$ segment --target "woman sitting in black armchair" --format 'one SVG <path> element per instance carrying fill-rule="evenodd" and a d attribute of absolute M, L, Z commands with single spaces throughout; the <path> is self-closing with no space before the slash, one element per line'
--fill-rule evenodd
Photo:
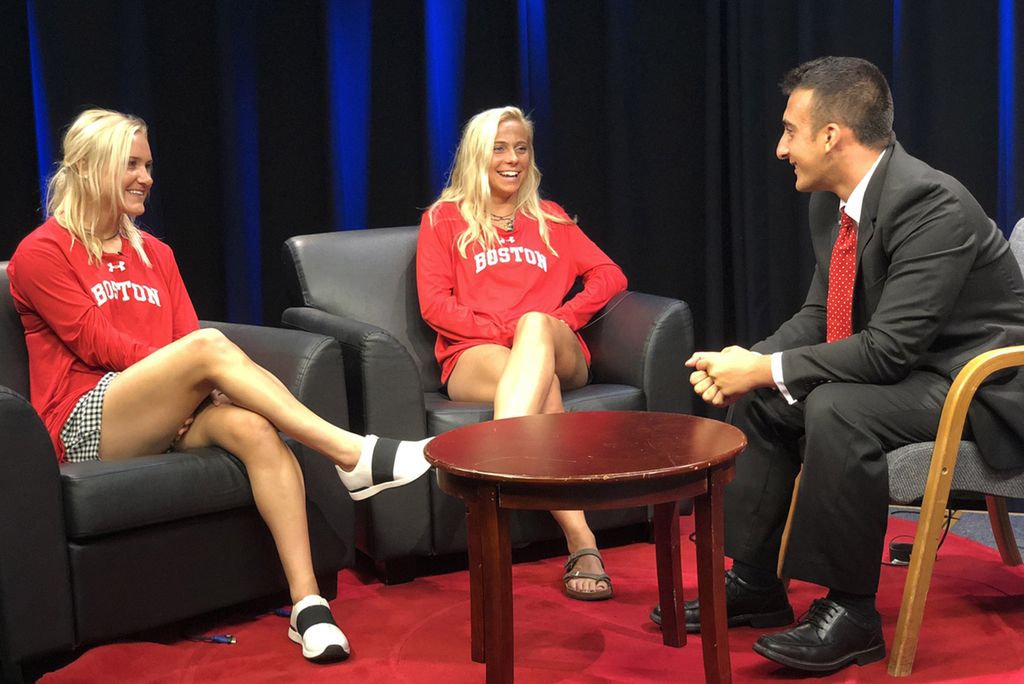
<path fill-rule="evenodd" d="M 417 284 L 422 316 L 438 333 L 435 353 L 442 370 L 441 383 L 453 401 L 494 402 L 494 419 L 563 412 L 562 391 L 583 387 L 589 380 L 590 353 L 577 331 L 627 283 L 623 272 L 581 230 L 559 205 L 539 198 L 540 173 L 533 159 L 533 125 L 517 107 L 507 107 L 480 112 L 467 123 L 459 144 L 448 185 L 422 218 L 417 251 Z M 578 600 L 610 599 L 613 588 L 583 511 L 552 511 L 565 536 L 570 554 L 563 579 L 565 595 Z M 583 290 L 565 301 L 577 278 L 583 278 Z"/>
<path fill-rule="evenodd" d="M 63 142 L 64 159 L 48 184 L 47 220 L 20 243 L 8 267 L 12 294 L 24 326 L 29 357 L 32 403 L 46 425 L 59 458 L 66 461 L 115 460 L 167 451 L 216 445 L 230 451 L 244 463 L 258 509 L 274 538 L 294 604 L 288 635 L 308 659 L 320 662 L 341 660 L 349 656 L 349 644 L 319 592 L 311 562 L 302 474 L 295 457 L 278 435 L 282 431 L 334 461 L 339 477 L 356 500 L 416 479 L 429 468 L 422 454 L 423 444 L 356 435 L 324 421 L 299 402 L 273 375 L 253 362 L 218 330 L 201 329 L 169 246 L 135 226 L 153 183 L 146 124 L 136 117 L 93 108 L 82 113 L 69 128 Z"/>

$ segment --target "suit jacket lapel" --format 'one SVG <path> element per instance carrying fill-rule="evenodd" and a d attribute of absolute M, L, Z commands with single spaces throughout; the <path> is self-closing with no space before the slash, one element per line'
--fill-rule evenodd
<path fill-rule="evenodd" d="M 902 148 L 899 143 L 895 142 L 886 148 L 885 155 L 879 164 L 871 178 L 865 192 L 861 212 L 861 220 L 858 226 L 857 256 L 858 270 L 865 247 L 871 240 L 874 234 L 882 191 L 886 181 L 890 164 L 895 153 L 902 153 Z"/>

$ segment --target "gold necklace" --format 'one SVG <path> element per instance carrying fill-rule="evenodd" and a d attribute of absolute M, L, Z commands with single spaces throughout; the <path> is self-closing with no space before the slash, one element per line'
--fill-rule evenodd
<path fill-rule="evenodd" d="M 514 229 L 514 220 L 515 214 L 504 216 L 497 215 L 492 213 L 491 216 L 493 222 L 506 232 L 512 232 Z"/>

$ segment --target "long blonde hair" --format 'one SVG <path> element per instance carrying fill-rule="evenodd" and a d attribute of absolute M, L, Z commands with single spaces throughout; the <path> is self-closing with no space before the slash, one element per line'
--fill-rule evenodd
<path fill-rule="evenodd" d="M 491 192 L 489 177 L 489 168 L 494 152 L 494 144 L 499 126 L 506 121 L 513 120 L 522 124 L 527 131 L 530 156 L 530 163 L 518 192 L 515 210 L 538 221 L 541 238 L 551 253 L 557 255 L 550 243 L 547 222 L 567 223 L 566 218 L 543 211 L 538 192 L 541 174 L 535 162 L 533 143 L 533 122 L 518 107 L 508 106 L 483 111 L 472 117 L 466 124 L 455 156 L 447 185 L 428 210 L 432 226 L 434 211 L 443 202 L 454 202 L 468 226 L 455 242 L 460 254 L 465 259 L 467 247 L 474 242 L 487 249 L 497 242 L 499 236 L 491 218 L 490 208 Z"/>
<path fill-rule="evenodd" d="M 117 216 L 117 226 L 122 238 L 127 240 L 147 266 L 151 265 L 143 247 L 141 234 L 125 210 L 122 187 L 134 136 L 147 131 L 146 123 L 138 117 L 104 109 L 89 109 L 82 112 L 69 127 L 63 139 L 63 159 L 47 184 L 46 217 L 55 217 L 72 236 L 72 246 L 75 240 L 81 242 L 89 256 L 89 263 L 102 263 L 103 239 L 96 231 L 104 231 L 110 226 L 101 224 L 113 215 Z"/>

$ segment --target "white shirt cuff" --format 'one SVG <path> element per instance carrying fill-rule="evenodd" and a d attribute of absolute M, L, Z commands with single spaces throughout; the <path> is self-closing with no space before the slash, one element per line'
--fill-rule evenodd
<path fill-rule="evenodd" d="M 771 355 L 771 368 L 773 380 L 778 390 L 790 405 L 797 403 L 797 400 L 793 398 L 786 387 L 783 375 L 782 364 L 782 356 L 783 352 L 776 352 Z"/>

